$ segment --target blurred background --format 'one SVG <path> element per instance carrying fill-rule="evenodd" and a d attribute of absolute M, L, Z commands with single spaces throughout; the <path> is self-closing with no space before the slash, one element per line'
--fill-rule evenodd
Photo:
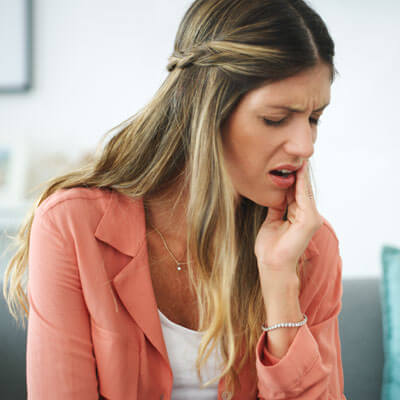
<path fill-rule="evenodd" d="M 192 0 L 148 0 L 144 2 L 129 0 L 73 0 L 65 1 L 43 0 L 0 0 L 0 232 L 14 233 L 39 193 L 34 187 L 86 160 L 104 133 L 132 115 L 150 99 L 168 73 L 166 67 L 179 23 Z M 383 245 L 400 246 L 400 214 L 397 210 L 400 197 L 400 187 L 397 175 L 400 144 L 398 116 L 400 81 L 398 74 L 400 67 L 399 27 L 400 3 L 395 0 L 371 1 L 348 0 L 344 1 L 314 0 L 309 2 L 323 17 L 336 44 L 336 67 L 340 74 L 332 86 L 331 103 L 322 116 L 314 155 L 311 160 L 318 208 L 333 226 L 339 239 L 343 265 L 343 278 L 349 285 L 358 282 L 359 286 L 349 288 L 348 319 L 353 321 L 357 312 L 376 315 L 373 324 L 380 330 L 380 287 L 382 274 L 381 251 Z M 381 335 L 373 339 L 379 348 L 371 353 L 376 358 L 374 374 L 369 370 L 362 375 L 365 399 L 374 398 L 380 389 L 381 349 Z M 356 385 L 346 364 L 345 382 Z M 0 263 L 1 276 L 9 257 L 3 254 Z M 367 387 L 367 381 L 376 383 L 375 392 Z M 353 343 L 363 341 L 352 331 Z M 6 385 L 0 385 L 0 393 L 14 379 L 9 377 Z M 0 246 L 5 247 L 8 240 L 3 234 Z"/>

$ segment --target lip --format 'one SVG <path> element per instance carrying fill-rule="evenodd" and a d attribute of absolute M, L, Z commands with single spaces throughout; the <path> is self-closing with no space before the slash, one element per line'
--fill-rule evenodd
<path fill-rule="evenodd" d="M 278 187 L 283 189 L 287 189 L 288 188 L 294 184 L 296 180 L 296 173 L 286 178 L 285 178 L 271 174 L 273 173 L 268 173 L 268 175 L 272 182 L 273 183 Z"/>
<path fill-rule="evenodd" d="M 286 165 L 280 165 L 274 168 L 269 171 L 270 172 L 274 170 L 280 170 L 285 169 L 291 171 L 296 171 L 301 168 L 302 165 L 298 166 L 293 165 L 289 164 L 284 164 Z"/>

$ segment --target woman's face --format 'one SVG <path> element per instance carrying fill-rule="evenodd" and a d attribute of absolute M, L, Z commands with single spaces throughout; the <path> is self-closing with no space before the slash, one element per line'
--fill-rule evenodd
<path fill-rule="evenodd" d="M 238 194 L 251 200 L 260 205 L 277 207 L 285 205 L 287 188 L 278 186 L 269 172 L 289 163 L 298 169 L 306 159 L 310 158 L 314 152 L 314 147 L 317 137 L 317 122 L 321 115 L 323 109 L 330 101 L 330 69 L 324 63 L 289 78 L 269 84 L 251 91 L 245 94 L 222 127 L 221 131 L 225 157 L 229 173 Z M 299 112 L 291 111 L 284 107 L 300 110 Z"/>

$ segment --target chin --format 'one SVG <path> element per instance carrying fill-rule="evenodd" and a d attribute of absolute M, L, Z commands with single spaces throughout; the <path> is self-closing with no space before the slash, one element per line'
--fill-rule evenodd
<path fill-rule="evenodd" d="M 240 197 L 242 197 L 246 198 L 259 205 L 264 207 L 283 208 L 286 206 L 286 191 L 282 191 L 281 193 L 277 195 L 278 194 L 273 195 L 271 194 L 268 196 L 264 196 L 264 198 L 260 197 L 240 195 Z"/>

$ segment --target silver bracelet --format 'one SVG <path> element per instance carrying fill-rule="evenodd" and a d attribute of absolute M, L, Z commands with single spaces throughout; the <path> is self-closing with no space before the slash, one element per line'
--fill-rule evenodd
<path fill-rule="evenodd" d="M 262 330 L 264 331 L 268 331 L 279 328 L 284 327 L 299 327 L 303 325 L 307 322 L 307 316 L 304 314 L 303 313 L 304 318 L 302 321 L 294 323 L 294 322 L 283 323 L 279 323 L 274 325 L 270 327 L 265 327 L 265 325 L 262 325 Z"/>

